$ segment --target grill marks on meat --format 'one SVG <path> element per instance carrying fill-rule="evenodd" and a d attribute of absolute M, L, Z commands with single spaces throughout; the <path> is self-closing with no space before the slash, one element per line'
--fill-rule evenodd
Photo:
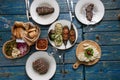
<path fill-rule="evenodd" d="M 54 12 L 54 8 L 50 8 L 45 6 L 41 7 L 37 7 L 36 9 L 36 12 L 40 15 L 45 15 L 50 14 Z"/>
<path fill-rule="evenodd" d="M 89 4 L 85 10 L 86 10 L 86 16 L 87 20 L 91 21 L 93 16 L 93 12 L 94 4 Z"/>
<path fill-rule="evenodd" d="M 44 74 L 48 71 L 49 67 L 49 63 L 47 62 L 42 58 L 39 59 L 35 60 L 37 61 L 34 61 L 32 65 L 34 70 L 38 72 L 40 74 Z"/>

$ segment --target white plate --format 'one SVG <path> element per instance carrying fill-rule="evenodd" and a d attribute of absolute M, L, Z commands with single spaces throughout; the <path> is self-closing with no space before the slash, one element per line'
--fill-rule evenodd
<path fill-rule="evenodd" d="M 75 7 L 75 14 L 78 20 L 82 23 L 88 25 L 92 25 L 98 23 L 100 20 L 101 22 L 102 17 L 103 18 L 105 11 L 103 3 L 99 0 L 79 0 Z M 92 21 L 88 21 L 86 17 L 86 13 L 85 8 L 90 4 L 93 3 L 94 4 L 93 15 Z"/>
<path fill-rule="evenodd" d="M 47 52 L 39 51 L 34 53 L 28 58 L 28 59 L 26 63 L 26 72 L 31 79 L 34 80 L 48 80 L 55 74 L 56 68 L 56 63 L 55 59 L 51 56 L 49 56 Z M 49 63 L 49 69 L 47 73 L 42 75 L 41 75 L 35 71 L 34 70 L 32 67 L 32 63 L 36 60 L 40 58 L 43 58 L 47 60 Z"/>
<path fill-rule="evenodd" d="M 48 37 L 48 39 L 52 46 L 56 47 L 57 49 L 61 49 L 62 50 L 67 49 L 73 46 L 76 42 L 78 37 L 78 33 L 77 29 L 73 23 L 73 28 L 75 29 L 76 37 L 76 38 L 75 42 L 71 45 L 70 41 L 68 40 L 66 47 L 66 49 L 64 43 L 59 47 L 55 46 L 54 42 L 49 39 Z M 50 30 L 55 28 L 55 24 L 57 23 L 61 23 L 63 26 L 67 25 L 70 30 L 71 26 L 71 22 L 66 20 L 59 20 L 55 22 L 50 26 L 50 27 L 48 31 L 49 34 Z"/>
<path fill-rule="evenodd" d="M 60 9 L 59 10 L 59 6 L 56 0 L 33 0 L 33 1 L 30 8 L 30 13 L 33 20 L 39 24 L 43 25 L 47 25 L 52 23 L 53 22 L 58 18 Z M 47 15 L 41 16 L 37 14 L 36 9 L 38 7 L 39 7 L 42 6 L 53 7 L 54 9 L 54 13 L 49 14 Z"/>

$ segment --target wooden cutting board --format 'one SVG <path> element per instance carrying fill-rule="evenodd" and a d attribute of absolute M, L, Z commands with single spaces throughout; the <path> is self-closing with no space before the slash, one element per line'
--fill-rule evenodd
<path fill-rule="evenodd" d="M 93 46 L 96 47 L 96 48 L 99 53 L 99 54 L 101 58 L 101 49 L 99 45 L 94 41 L 90 40 L 85 40 L 80 43 L 78 45 L 76 49 L 76 53 L 77 61 L 76 61 L 74 65 L 73 63 L 73 68 L 76 69 L 78 68 L 80 64 L 89 65 L 93 65 L 99 61 L 99 59 L 95 59 L 94 61 L 87 62 L 83 62 L 78 59 L 78 55 L 82 53 L 80 52 L 84 52 L 84 48 L 83 44 L 88 44 Z"/>

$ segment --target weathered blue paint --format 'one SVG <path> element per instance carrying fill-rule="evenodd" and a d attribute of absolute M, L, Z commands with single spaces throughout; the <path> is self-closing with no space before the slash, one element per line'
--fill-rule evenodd
<path fill-rule="evenodd" d="M 57 55 L 54 56 L 57 63 L 57 69 L 55 74 L 51 80 L 119 80 L 120 78 L 119 73 L 120 75 L 120 21 L 118 18 L 118 14 L 120 14 L 120 4 L 119 6 L 120 0 L 101 0 L 103 3 L 105 7 L 105 14 L 102 20 L 97 24 L 93 26 L 86 27 L 86 25 L 84 25 L 77 20 L 76 17 L 73 20 L 73 22 L 77 28 L 78 32 L 78 39 L 76 43 L 73 47 L 69 49 L 64 51 L 65 55 L 65 70 L 66 72 L 65 77 L 61 77 L 64 75 L 60 72 L 61 66 L 61 64 Z M 25 14 L 25 1 L 23 0 L 0 0 L 0 80 L 30 80 L 25 71 L 25 65 L 26 61 L 30 55 L 37 51 L 35 48 L 35 45 L 31 47 L 31 49 L 29 53 L 25 56 L 19 59 L 12 60 L 6 59 L 2 53 L 2 47 L 4 43 L 5 42 L 10 39 L 11 39 L 11 27 L 13 26 L 14 22 L 15 21 L 19 21 L 28 22 L 28 21 Z M 102 51 L 102 55 L 100 61 L 96 64 L 92 66 L 86 66 L 80 65 L 80 67 L 76 70 L 73 69 L 72 66 L 76 61 L 76 57 L 75 55 L 76 51 L 75 51 L 78 44 L 83 40 L 87 40 L 88 39 L 93 40 L 97 42 L 100 44 Z M 70 21 L 70 17 L 68 11 L 66 0 L 57 0 L 58 3 L 60 7 L 60 14 L 57 20 L 65 19 Z M 38 25 L 41 29 L 41 33 L 40 38 L 46 38 L 48 37 L 47 32 L 51 24 L 46 26 L 40 25 L 36 23 L 31 19 L 30 21 Z M 52 47 L 49 42 L 49 44 L 47 52 L 50 52 L 52 49 Z M 74 5 L 74 9 L 75 7 L 76 3 L 80 0 L 73 0 Z M 32 2 L 32 0 L 29 1 Z"/>

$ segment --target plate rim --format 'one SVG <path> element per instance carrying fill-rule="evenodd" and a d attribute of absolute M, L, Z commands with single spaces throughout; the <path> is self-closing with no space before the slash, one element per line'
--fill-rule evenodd
<path fill-rule="evenodd" d="M 32 10 L 31 12 L 32 8 L 32 7 L 35 3 L 35 2 L 39 1 L 42 2 L 39 0 L 33 0 L 33 2 L 31 4 L 29 9 L 32 20 L 41 25 L 47 25 L 51 24 L 56 21 L 59 16 L 60 12 L 60 8 L 58 2 L 55 0 L 48 0 L 55 3 L 56 4 L 56 8 L 58 9 L 55 9 L 59 11 L 57 11 L 58 13 L 54 19 L 53 21 L 48 20 L 51 22 L 47 23 L 49 22 L 44 23 L 41 21 L 36 21 L 34 17 L 32 17 L 33 15 L 32 14 Z"/>
<path fill-rule="evenodd" d="M 32 56 L 36 55 L 44 54 L 48 56 L 50 58 L 52 58 L 55 64 L 54 66 L 54 68 L 55 66 L 54 71 L 51 72 L 53 72 L 51 76 L 49 78 L 50 80 L 55 74 L 57 66 L 55 58 L 51 55 L 47 54 L 49 53 L 45 51 L 37 51 L 35 52 L 34 52 L 30 55 L 26 61 L 25 65 L 25 69 L 26 73 L 30 79 L 34 80 L 34 78 L 30 76 L 30 74 L 28 72 L 27 66 L 28 62 Z M 45 79 L 46 80 L 48 78 Z M 37 56 L 37 57 L 38 57 L 39 56 Z M 30 64 L 30 63 L 29 62 L 29 64 Z"/>

